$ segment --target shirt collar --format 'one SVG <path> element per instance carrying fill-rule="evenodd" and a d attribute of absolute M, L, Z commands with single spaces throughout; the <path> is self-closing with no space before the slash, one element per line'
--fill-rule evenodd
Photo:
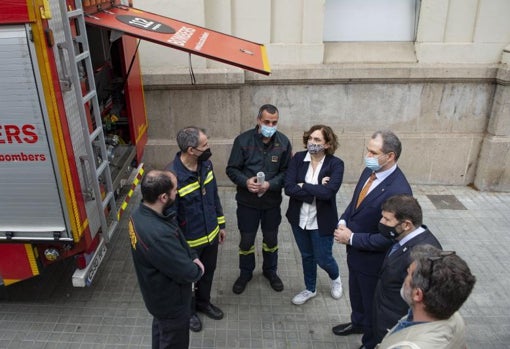
<path fill-rule="evenodd" d="M 397 167 L 397 166 L 396 162 L 392 167 L 384 171 L 378 172 L 376 172 L 376 176 L 378 181 L 381 182 L 385 179 L 395 171 Z"/>
<path fill-rule="evenodd" d="M 303 162 L 311 162 L 311 156 L 309 152 L 307 151 L 304 160 L 303 158 Z M 318 162 L 321 164 L 323 164 L 324 160 L 326 156 L 325 156 Z"/>
<path fill-rule="evenodd" d="M 407 235 L 399 241 L 399 244 L 402 246 L 406 243 L 413 238 L 417 236 L 425 231 L 425 227 L 421 226 L 419 227 Z"/>
<path fill-rule="evenodd" d="M 412 309 L 410 308 L 407 316 L 399 320 L 397 324 L 390 333 L 391 334 L 392 334 L 406 328 L 420 323 L 418 322 L 414 322 L 413 320 L 413 316 Z"/>

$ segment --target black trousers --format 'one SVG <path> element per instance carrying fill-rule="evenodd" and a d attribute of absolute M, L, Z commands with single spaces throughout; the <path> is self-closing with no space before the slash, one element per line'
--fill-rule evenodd
<path fill-rule="evenodd" d="M 193 315 L 196 311 L 196 306 L 201 307 L 206 307 L 210 302 L 210 297 L 214 275 L 217 263 L 218 247 L 218 236 L 211 244 L 207 244 L 192 248 L 197 252 L 199 258 L 204 265 L 205 272 L 198 282 L 195 283 L 194 302 L 192 300 L 192 307 L 191 311 Z"/>
<path fill-rule="evenodd" d="M 280 206 L 268 209 L 257 209 L 238 204 L 237 211 L 237 217 L 238 227 L 241 237 L 239 247 L 239 264 L 241 275 L 250 276 L 255 268 L 255 254 L 254 245 L 257 232 L 260 224 L 263 236 L 263 264 L 262 268 L 264 273 L 274 273 L 277 271 L 278 251 L 278 229 L 281 222 L 281 213 Z"/>
<path fill-rule="evenodd" d="M 161 319 L 153 318 L 152 329 L 152 349 L 185 349 L 189 347 L 189 313 L 187 312 L 177 319 Z"/>

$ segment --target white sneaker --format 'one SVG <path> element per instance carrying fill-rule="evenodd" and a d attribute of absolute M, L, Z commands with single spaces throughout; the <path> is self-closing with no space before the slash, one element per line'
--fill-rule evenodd
<path fill-rule="evenodd" d="M 343 293 L 343 289 L 341 280 L 340 276 L 336 279 L 331 281 L 331 295 L 334 299 L 338 299 L 342 297 Z"/>
<path fill-rule="evenodd" d="M 300 305 L 303 304 L 310 299 L 316 296 L 317 292 L 312 292 L 308 290 L 304 290 L 298 294 L 292 299 L 292 303 L 296 305 Z"/>

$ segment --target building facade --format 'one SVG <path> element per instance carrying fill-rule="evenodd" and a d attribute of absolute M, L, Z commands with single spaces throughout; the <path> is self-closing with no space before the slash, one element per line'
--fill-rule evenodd
<path fill-rule="evenodd" d="M 243 0 L 154 0 L 149 2 L 137 0 L 136 7 L 267 45 L 272 72 L 268 77 L 145 42 L 140 47 L 149 124 L 149 138 L 144 162 L 157 167 L 165 165 L 176 151 L 175 135 L 178 129 L 193 124 L 207 128 L 216 169 L 225 167 L 233 140 L 239 133 L 254 126 L 258 107 L 266 103 L 275 104 L 280 110 L 280 129 L 290 137 L 296 151 L 301 149 L 302 131 L 317 123 L 327 124 L 337 132 L 341 145 L 337 153 L 346 163 L 345 181 L 355 182 L 362 167 L 366 142 L 374 130 L 387 128 L 394 130 L 404 143 L 400 164 L 412 184 L 472 185 L 481 190 L 510 191 L 510 23 L 510 0 Z M 229 181 L 221 170 L 216 170 L 220 184 L 229 185 Z M 190 66 L 197 82 L 191 83 Z"/>

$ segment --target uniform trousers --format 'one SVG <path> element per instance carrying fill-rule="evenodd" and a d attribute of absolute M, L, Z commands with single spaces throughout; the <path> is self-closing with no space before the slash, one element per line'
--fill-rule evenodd
<path fill-rule="evenodd" d="M 257 232 L 260 224 L 263 236 L 263 264 L 262 269 L 265 274 L 276 273 L 277 269 L 278 255 L 278 229 L 281 222 L 281 213 L 280 206 L 266 209 L 258 209 L 238 204 L 237 211 L 237 220 L 241 238 L 239 246 L 239 265 L 241 272 L 241 276 L 250 277 L 255 269 L 255 252 L 254 245 Z"/>
<path fill-rule="evenodd" d="M 189 320 L 190 314 L 187 312 L 177 318 L 167 319 L 159 319 L 155 317 L 153 318 L 152 329 L 152 349 L 184 349 L 189 347 Z"/>
<path fill-rule="evenodd" d="M 194 298 L 192 302 L 192 313 L 196 313 L 196 305 L 200 308 L 207 307 L 210 303 L 210 299 L 212 284 L 217 263 L 218 247 L 218 237 L 211 243 L 198 246 L 193 248 L 197 253 L 198 257 L 203 264 L 205 269 L 203 276 L 195 283 Z"/>

